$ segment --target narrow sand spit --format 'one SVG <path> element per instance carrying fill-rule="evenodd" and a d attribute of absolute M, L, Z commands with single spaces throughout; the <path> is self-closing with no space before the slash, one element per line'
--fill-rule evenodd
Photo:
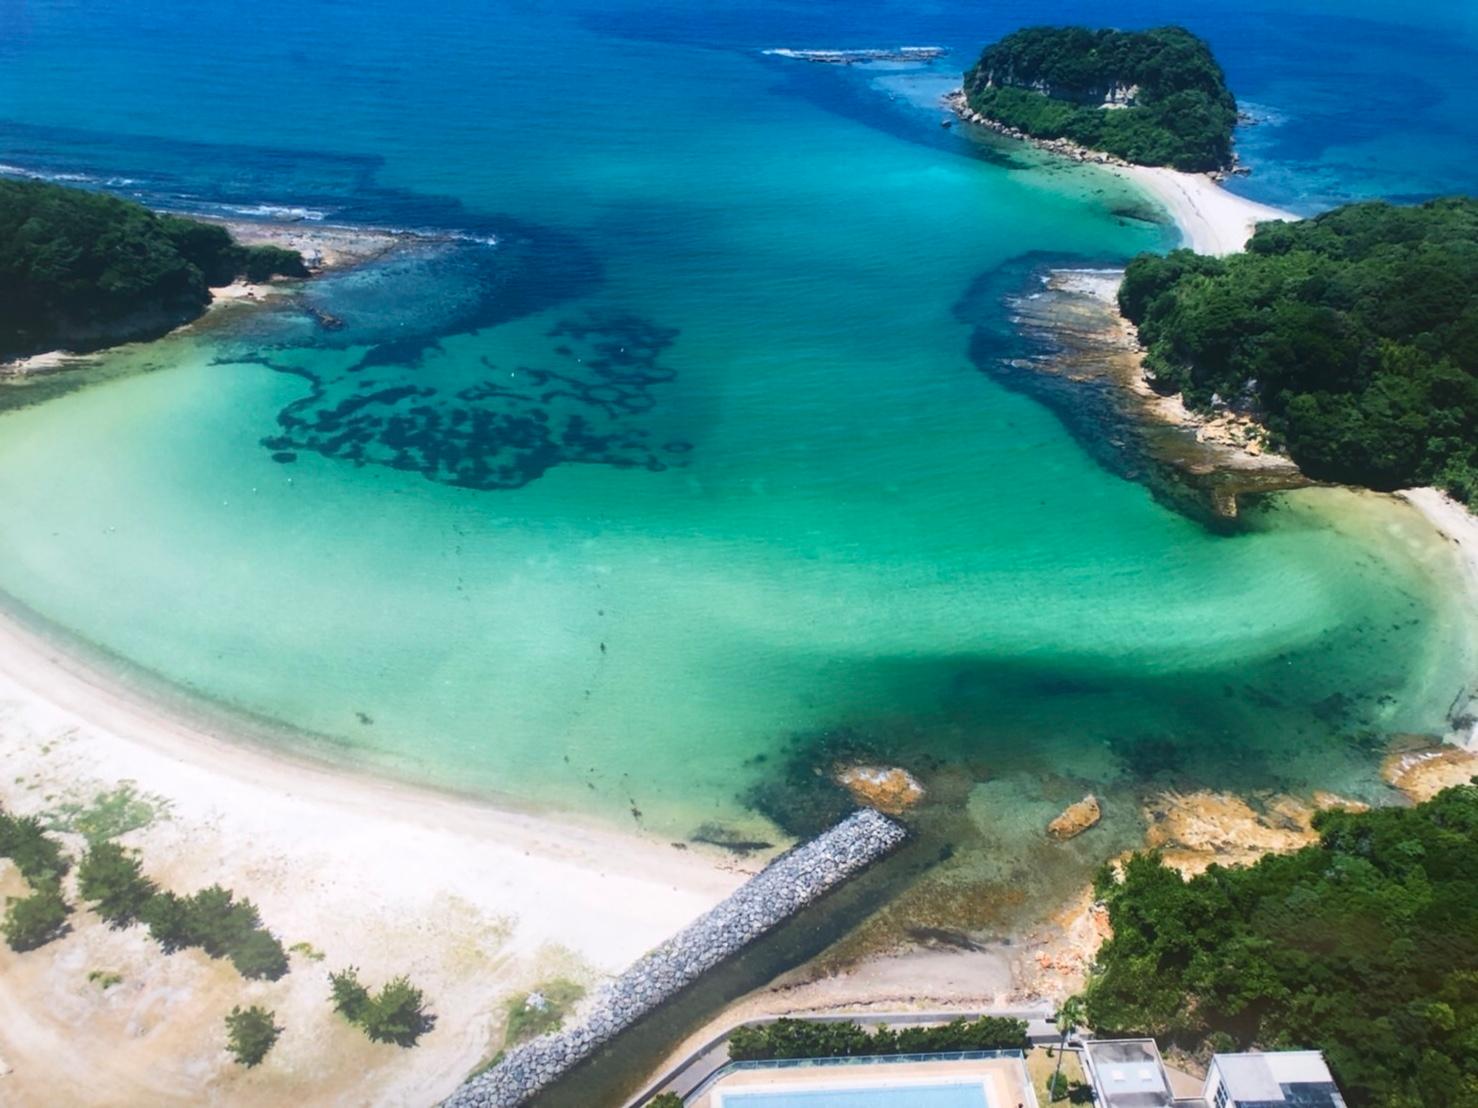
<path fill-rule="evenodd" d="M 1113 165 L 1106 168 L 1138 185 L 1166 209 L 1181 231 L 1184 246 L 1203 254 L 1224 255 L 1242 251 L 1259 222 L 1295 220 L 1299 218 L 1291 213 L 1246 199 L 1227 191 L 1207 175 L 1182 172 L 1163 167 Z"/>
<path fill-rule="evenodd" d="M 17 814 L 54 812 L 128 781 L 156 811 L 153 820 L 118 840 L 141 851 L 147 875 L 182 894 L 217 882 L 254 901 L 283 944 L 311 943 L 278 982 L 246 982 L 229 965 L 192 950 L 165 956 L 138 926 L 114 932 L 85 909 L 74 913 L 71 934 L 24 955 L 0 946 L 0 1074 L 0 1102 L 8 1104 L 426 1104 L 446 1094 L 499 1043 L 507 999 L 553 978 L 571 978 L 589 985 L 623 967 L 728 894 L 745 876 L 724 859 L 573 821 L 514 812 L 278 756 L 183 722 L 79 664 L 12 620 L 0 620 L 0 801 Z M 372 1043 L 330 1010 L 327 971 L 351 965 L 372 985 L 404 972 L 425 990 L 438 1023 L 414 1050 Z M 234 1004 L 272 1007 L 286 1030 L 264 1064 L 248 1072 L 225 1054 L 222 1020 Z M 25 888 L 10 862 L 0 859 L 0 892 L 15 896 Z M 123 982 L 106 988 L 87 978 L 92 971 L 118 973 Z M 63 835 L 77 853 L 81 836 Z"/>

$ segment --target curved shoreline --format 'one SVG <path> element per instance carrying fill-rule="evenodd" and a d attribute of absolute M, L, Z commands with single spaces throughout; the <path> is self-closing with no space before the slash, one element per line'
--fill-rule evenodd
<path fill-rule="evenodd" d="M 969 107 L 962 89 L 956 89 L 942 97 L 943 106 L 965 122 L 1004 139 L 1014 140 L 1064 159 L 1103 169 L 1133 183 L 1169 216 L 1181 233 L 1181 245 L 1203 254 L 1224 255 L 1242 250 L 1259 222 L 1299 219 L 1296 214 L 1244 198 L 1225 190 L 1211 174 L 1184 172 L 1165 167 L 1134 164 L 1105 152 L 1082 147 L 1066 139 L 1041 140 L 987 118 Z"/>
<path fill-rule="evenodd" d="M 218 882 L 253 900 L 285 945 L 303 941 L 328 956 L 321 969 L 294 959 L 293 971 L 271 986 L 252 985 L 193 951 L 165 956 L 136 927 L 117 933 L 79 912 L 71 934 L 23 957 L 0 947 L 0 1057 L 9 1068 L 4 1087 L 21 1102 L 194 1104 L 227 1089 L 233 1104 L 270 1105 L 285 1093 L 234 1067 L 200 1026 L 227 997 L 265 999 L 287 1017 L 277 1068 L 300 1103 L 329 1105 L 381 1094 L 397 1101 L 429 1102 L 447 1094 L 496 1046 L 500 996 L 534 988 L 553 973 L 594 981 L 619 970 L 730 894 L 747 875 L 727 855 L 668 844 L 578 819 L 520 812 L 272 750 L 223 729 L 196 723 L 63 649 L 8 613 L 0 612 L 0 739 L 8 770 L 0 792 L 6 809 L 24 815 L 86 801 L 126 783 L 160 814 L 119 840 L 140 852 L 147 874 L 181 893 Z M 374 980 L 409 971 L 446 1027 L 395 1058 L 345 1030 L 326 1002 L 324 971 L 357 964 Z M 106 995 L 63 967 L 81 960 L 119 970 L 127 983 Z M 166 1022 L 147 1016 L 165 979 L 186 995 Z M 80 853 L 80 838 L 63 836 Z"/>

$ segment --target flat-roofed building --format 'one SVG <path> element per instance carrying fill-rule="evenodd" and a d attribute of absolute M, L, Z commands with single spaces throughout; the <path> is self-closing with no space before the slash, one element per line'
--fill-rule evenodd
<path fill-rule="evenodd" d="M 1174 1108 L 1176 1101 L 1157 1046 L 1152 1038 L 1119 1040 L 1089 1040 L 1083 1043 L 1083 1063 L 1086 1074 L 1097 1093 L 1099 1103 L 1107 1108 Z"/>
<path fill-rule="evenodd" d="M 1284 1051 L 1280 1052 L 1224 1054 L 1214 1055 L 1209 1067 L 1203 1096 L 1210 1108 L 1345 1108 L 1345 1104 L 1320 1051 Z"/>

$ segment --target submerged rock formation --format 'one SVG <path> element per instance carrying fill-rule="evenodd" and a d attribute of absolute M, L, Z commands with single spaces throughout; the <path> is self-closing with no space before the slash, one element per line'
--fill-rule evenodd
<path fill-rule="evenodd" d="M 857 765 L 841 770 L 837 776 L 838 783 L 848 790 L 858 803 L 894 815 L 902 813 L 917 804 L 925 796 L 925 789 L 915 777 L 903 768 Z"/>
<path fill-rule="evenodd" d="M 1057 817 L 1048 824 L 1047 831 L 1048 836 L 1058 841 L 1063 841 L 1076 837 L 1097 824 L 1102 819 L 1102 810 L 1099 802 L 1093 794 L 1088 794 L 1082 800 L 1070 805 Z"/>
<path fill-rule="evenodd" d="M 1162 500 L 1207 522 L 1224 524 L 1238 517 L 1238 497 L 1306 486 L 1310 483 L 1290 459 L 1263 446 L 1260 426 L 1246 414 L 1227 408 L 1208 418 L 1188 410 L 1178 397 L 1159 396 L 1147 382 L 1135 329 L 1119 314 L 1113 298 L 1122 273 L 1117 270 L 1050 270 L 1006 301 L 1029 357 L 975 356 L 976 364 L 1000 382 L 1045 402 L 1093 454 L 1113 471 L 1147 484 Z M 983 356 L 989 349 L 982 342 L 977 347 Z"/>

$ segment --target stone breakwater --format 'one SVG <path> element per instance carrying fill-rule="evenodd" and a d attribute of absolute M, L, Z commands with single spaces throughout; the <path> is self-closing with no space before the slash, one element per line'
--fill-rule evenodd
<path fill-rule="evenodd" d="M 448 1108 L 511 1108 L 523 1104 L 610 1039 L 755 940 L 854 875 L 898 848 L 908 836 L 904 826 L 875 811 L 864 808 L 813 839 L 782 855 L 704 916 L 645 956 L 603 990 L 583 1025 L 540 1037 L 512 1050 L 499 1064 L 468 1081 L 443 1103 Z"/>

